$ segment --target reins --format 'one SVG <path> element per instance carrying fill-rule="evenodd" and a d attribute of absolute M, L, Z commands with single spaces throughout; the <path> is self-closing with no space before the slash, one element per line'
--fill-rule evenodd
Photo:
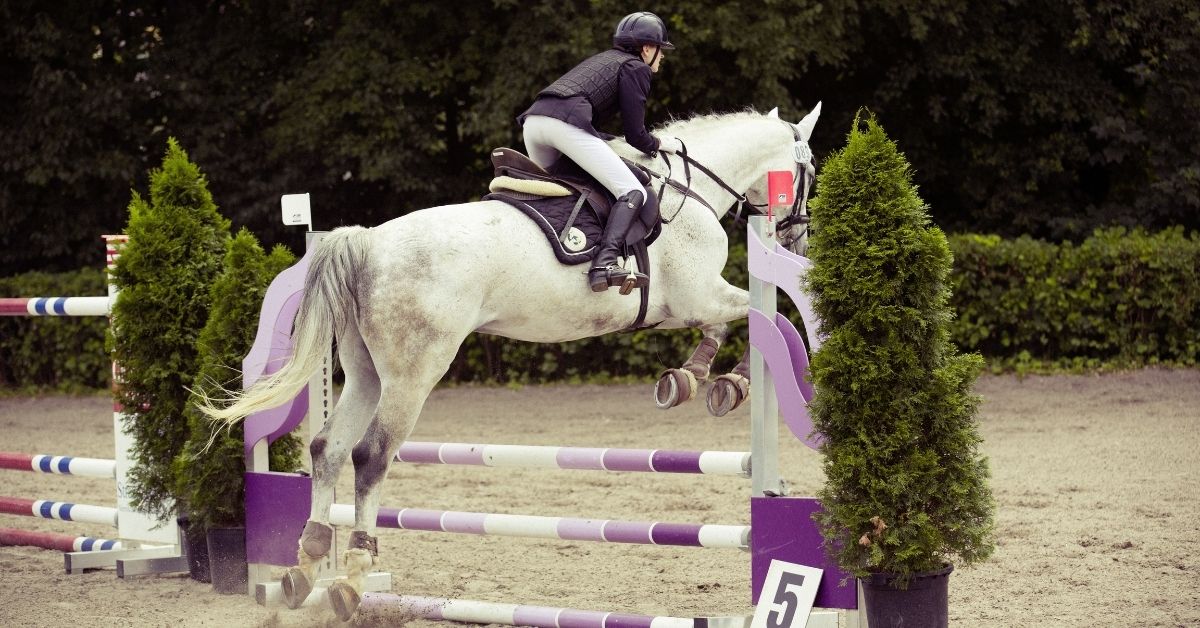
<path fill-rule="evenodd" d="M 715 173 L 698 161 L 688 155 L 686 145 L 680 140 L 682 151 L 678 154 L 684 164 L 688 184 L 690 188 L 690 167 L 694 166 L 719 186 L 734 197 L 737 208 L 735 216 L 735 222 L 740 221 L 743 209 L 765 213 L 766 204 L 755 204 L 750 202 L 745 195 L 736 191 Z M 669 161 L 664 157 L 664 161 Z"/>
<path fill-rule="evenodd" d="M 666 176 L 643 166 L 639 166 L 649 177 L 660 179 L 662 183 L 659 188 L 658 193 L 660 201 L 667 186 L 677 191 L 684 197 L 670 218 L 663 217 L 662 222 L 667 225 L 676 218 L 689 197 L 701 203 L 705 207 L 719 220 L 720 214 L 707 200 L 691 190 L 691 167 L 695 167 L 733 196 L 738 206 L 737 214 L 735 220 L 740 219 L 741 210 L 745 207 L 750 207 L 753 211 L 767 206 L 750 203 L 744 195 L 736 191 L 715 173 L 701 163 L 688 155 L 686 145 L 680 140 L 682 150 L 678 155 L 683 163 L 684 177 L 684 183 L 679 182 L 673 178 L 673 165 L 664 153 L 658 153 L 667 168 Z"/>
<path fill-rule="evenodd" d="M 679 182 L 673 178 L 673 165 L 664 153 L 658 153 L 668 170 L 665 176 L 646 167 L 640 168 L 652 178 L 662 179 L 658 192 L 660 202 L 668 185 L 684 197 L 670 218 L 663 217 L 662 222 L 667 225 L 676 218 L 686 202 L 687 198 L 695 199 L 710 211 L 719 220 L 720 214 L 709 202 L 691 190 L 691 168 L 695 167 L 724 190 L 733 196 L 737 209 L 733 219 L 736 225 L 744 222 L 742 211 L 766 213 L 767 204 L 756 204 L 749 201 L 745 195 L 735 190 L 718 175 L 703 164 L 688 155 L 686 144 L 679 139 L 682 150 L 677 154 L 683 163 L 684 183 Z M 803 166 L 797 174 L 796 190 L 793 196 L 794 201 L 789 215 L 779 220 L 777 230 L 787 230 L 797 224 L 809 224 L 809 217 L 799 215 L 802 201 L 807 195 L 807 179 Z M 799 131 L 792 125 L 781 120 L 792 132 L 794 140 L 798 143 L 802 141 Z M 789 241 L 789 245 L 804 236 L 802 234 Z M 801 156 L 797 151 L 796 160 L 798 164 L 802 163 Z M 811 160 L 810 153 L 807 160 Z"/>

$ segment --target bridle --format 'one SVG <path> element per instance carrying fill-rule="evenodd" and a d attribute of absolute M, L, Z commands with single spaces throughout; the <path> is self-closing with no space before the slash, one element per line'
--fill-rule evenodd
<path fill-rule="evenodd" d="M 763 214 L 767 213 L 768 204 L 751 203 L 744 194 L 735 190 L 718 175 L 701 163 L 688 155 L 686 145 L 680 140 L 682 149 L 678 154 L 683 164 L 684 178 L 683 184 L 673 178 L 673 165 L 664 153 L 659 154 L 667 169 L 665 176 L 648 168 L 642 168 L 650 177 L 662 180 L 658 193 L 659 199 L 663 199 L 663 193 L 668 186 L 685 196 L 670 218 L 662 218 L 663 224 L 668 224 L 676 218 L 688 198 L 694 199 L 704 206 L 719 220 L 720 213 L 706 200 L 691 189 L 691 171 L 693 167 L 701 172 L 732 196 L 737 207 L 734 217 L 735 224 L 742 222 L 742 212 Z M 809 173 L 813 170 L 811 150 L 795 125 L 779 120 L 793 132 L 793 157 L 798 167 L 794 176 L 796 187 L 793 196 L 794 202 L 788 214 L 776 223 L 776 233 L 789 233 L 796 224 L 806 225 L 804 231 L 782 243 L 788 249 L 804 236 L 810 219 L 804 212 L 811 183 Z"/>

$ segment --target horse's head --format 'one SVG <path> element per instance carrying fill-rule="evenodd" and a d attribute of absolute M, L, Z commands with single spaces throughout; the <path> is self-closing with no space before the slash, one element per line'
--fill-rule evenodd
<path fill-rule="evenodd" d="M 777 107 L 765 116 L 777 120 L 790 131 L 790 139 L 779 133 L 772 134 L 772 138 L 781 138 L 770 142 L 763 167 L 764 171 L 787 171 L 792 173 L 795 186 L 793 193 L 793 204 L 776 214 L 776 239 L 794 253 L 803 255 L 807 247 L 808 220 L 807 201 L 816 175 L 815 160 L 808 143 L 821 111 L 821 102 L 816 105 L 799 123 L 790 123 L 779 118 Z M 761 206 L 774 203 L 775 199 L 769 199 L 765 174 L 744 194 L 752 205 Z"/>
<path fill-rule="evenodd" d="M 672 191 L 690 196 L 692 201 L 671 199 L 664 206 L 682 209 L 686 203 L 696 211 L 713 213 L 718 219 L 731 207 L 751 205 L 754 209 L 765 213 L 768 205 L 767 171 L 787 171 L 793 173 L 796 184 L 795 203 L 777 213 L 777 239 L 792 251 L 802 254 L 807 242 L 807 220 L 806 201 L 815 176 L 815 167 L 808 141 L 822 108 L 819 104 L 798 123 L 790 123 L 779 118 L 775 110 L 768 114 L 749 112 L 706 116 L 674 121 L 659 129 L 663 134 L 678 137 L 684 142 L 689 156 L 662 155 L 654 159 L 646 157 L 624 142 L 617 142 L 612 147 L 629 160 L 646 166 L 653 172 L 660 190 L 667 190 L 664 182 L 669 183 Z M 678 211 L 669 211 L 663 215 L 673 221 Z"/>

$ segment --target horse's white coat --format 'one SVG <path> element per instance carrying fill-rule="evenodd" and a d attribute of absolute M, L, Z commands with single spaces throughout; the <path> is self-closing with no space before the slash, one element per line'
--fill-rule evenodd
<path fill-rule="evenodd" d="M 415 212 L 373 228 L 349 227 L 332 232 L 314 255 L 294 335 L 296 351 L 293 361 L 224 410 L 208 409 L 210 416 L 232 420 L 291 399 L 307 381 L 336 328 L 339 354 L 347 380 L 334 414 L 313 442 L 313 521 L 327 522 L 336 477 L 352 448 L 356 474 L 356 529 L 374 535 L 382 481 L 394 453 L 412 429 L 428 394 L 442 377 L 462 342 L 472 330 L 535 342 L 566 341 L 623 330 L 636 319 L 638 292 L 623 297 L 615 289 L 596 295 L 586 285 L 587 264 L 569 267 L 558 262 L 539 228 L 519 211 L 497 200 L 438 207 Z M 717 216 L 699 203 L 669 188 L 659 203 L 667 223 L 650 250 L 650 302 L 646 322 L 664 328 L 699 327 L 707 337 L 723 338 L 727 322 L 748 316 L 748 293 L 721 278 L 730 244 Z M 820 107 L 795 127 L 769 115 L 750 113 L 708 116 L 670 123 L 659 132 L 682 139 L 691 155 L 756 204 L 766 204 L 766 171 L 803 169 L 794 159 L 795 128 L 806 142 Z M 736 199 L 710 178 L 693 168 L 690 188 L 723 213 Z M 649 159 L 620 140 L 611 144 L 620 155 L 666 174 L 662 159 Z M 682 182 L 684 165 L 671 155 L 673 177 Z M 301 549 L 301 567 L 312 562 Z"/>

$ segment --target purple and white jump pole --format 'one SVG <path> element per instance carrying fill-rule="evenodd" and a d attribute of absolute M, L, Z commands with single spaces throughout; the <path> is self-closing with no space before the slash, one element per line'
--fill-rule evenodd
<path fill-rule="evenodd" d="M 552 469 L 598 470 L 625 472 L 679 473 L 750 477 L 750 452 L 657 450 L 643 449 L 566 447 L 424 442 L 408 441 L 401 446 L 394 458 L 396 462 L 497 467 L 534 467 Z"/>
<path fill-rule="evenodd" d="M 822 538 L 811 516 L 820 509 L 814 498 L 787 496 L 778 468 L 780 414 L 790 433 L 812 448 L 818 447 L 807 405 L 814 393 L 806 378 L 809 348 L 820 346 L 810 300 L 798 287 L 811 262 L 775 243 L 772 217 L 756 216 L 749 219 L 751 386 L 751 444 L 749 452 L 692 452 L 672 450 L 558 447 L 486 444 L 407 442 L 394 458 L 400 462 L 508 467 L 734 475 L 751 478 L 750 525 L 707 525 L 655 522 L 636 522 L 381 508 L 377 522 L 380 527 L 543 538 L 749 549 L 752 555 L 752 601 L 756 603 L 772 560 L 778 559 L 824 570 L 809 627 L 858 626 L 858 592 L 854 584 L 839 586 L 846 575 L 825 555 Z M 281 407 L 248 417 L 245 423 L 247 545 L 250 591 L 262 603 L 277 603 L 281 598 L 278 584 L 270 581 L 271 567 L 296 565 L 296 545 L 308 515 L 311 483 L 307 477 L 270 471 L 267 467 L 267 443 L 299 426 L 309 408 L 318 408 L 321 415 L 310 421 L 309 434 L 315 433 L 329 414 L 328 367 L 324 368 L 295 400 Z M 371 574 L 359 612 L 368 614 L 387 610 L 421 618 L 559 628 L 749 626 L 749 618 L 690 618 L 658 617 L 472 601 L 390 595 L 390 574 Z M 303 282 L 314 243 L 324 234 L 309 232 L 309 254 L 276 278 L 266 294 L 255 345 L 242 364 L 246 386 L 276 369 L 291 353 L 289 330 L 302 296 Z M 808 343 L 789 320 L 776 312 L 776 288 L 784 288 L 801 313 Z M 791 172 L 771 173 L 772 205 L 787 206 L 792 202 Z M 352 525 L 354 506 L 334 504 L 330 521 L 336 525 Z M 322 579 L 305 604 L 321 603 L 321 590 L 333 580 Z M 325 565 L 333 569 L 338 551 L 335 547 Z"/>
<path fill-rule="evenodd" d="M 103 478 L 116 481 L 115 507 L 98 506 L 0 496 L 0 513 L 106 524 L 114 526 L 119 540 L 94 539 L 49 533 L 37 533 L 5 528 L 0 535 L 0 544 L 27 545 L 64 551 L 65 570 L 69 573 L 80 573 L 87 568 L 116 567 L 118 577 L 188 570 L 175 520 L 162 522 L 132 507 L 125 484 L 132 462 L 130 454 L 133 443 L 123 428 L 124 416 L 121 408 L 114 403 L 113 422 L 114 460 L 0 451 L 0 469 Z M 119 291 L 111 281 L 111 273 L 128 238 L 124 235 L 104 235 L 106 267 L 109 275 L 108 296 L 74 297 L 0 298 L 0 316 L 109 316 Z M 119 387 L 121 368 L 114 362 L 112 366 L 114 391 Z"/>

